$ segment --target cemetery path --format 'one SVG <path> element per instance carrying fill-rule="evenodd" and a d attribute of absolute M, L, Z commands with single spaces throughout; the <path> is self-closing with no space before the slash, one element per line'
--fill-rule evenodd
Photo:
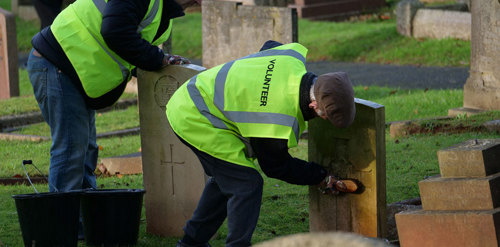
<path fill-rule="evenodd" d="M 306 65 L 308 70 L 317 74 L 327 73 L 331 71 L 342 71 L 347 72 L 351 81 L 355 86 L 359 85 L 368 86 L 383 86 L 408 89 L 420 88 L 423 89 L 462 89 L 469 75 L 469 67 L 429 67 L 405 65 L 388 65 L 374 64 L 356 63 L 334 62 L 325 61 L 323 62 L 311 62 Z"/>
<path fill-rule="evenodd" d="M 308 70 L 318 75 L 334 71 L 342 71 L 347 72 L 351 81 L 355 86 L 359 85 L 368 86 L 384 86 L 405 89 L 425 88 L 432 89 L 461 89 L 469 76 L 469 67 L 430 67 L 406 65 L 390 65 L 340 62 L 322 61 L 320 62 L 308 62 L 306 65 Z M 24 68 L 27 60 L 27 54 L 19 53 L 19 66 Z M 191 60 L 195 64 L 201 65 L 201 60 Z"/>

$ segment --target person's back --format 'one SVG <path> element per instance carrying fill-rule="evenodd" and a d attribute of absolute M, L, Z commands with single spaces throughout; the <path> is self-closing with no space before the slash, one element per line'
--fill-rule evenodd
<path fill-rule="evenodd" d="M 287 139 L 289 147 L 296 146 L 300 135 L 306 126 L 299 105 L 299 89 L 302 77 L 307 72 L 305 68 L 305 57 L 308 49 L 299 44 L 293 43 L 275 47 L 213 68 L 198 75 L 183 85 L 169 101 L 166 112 L 173 130 L 182 138 L 198 149 L 221 159 L 245 166 L 254 167 L 253 159 L 248 157 L 248 147 L 243 144 L 242 139 L 249 143 L 250 137 Z M 178 118 L 179 115 L 184 115 L 183 119 Z"/>
<path fill-rule="evenodd" d="M 257 223 L 262 195 L 263 180 L 254 163 L 256 157 L 263 172 L 269 177 L 300 185 L 318 185 L 325 194 L 335 195 L 341 192 L 348 193 L 356 191 L 358 187 L 355 181 L 345 179 L 339 180 L 317 164 L 294 158 L 288 152 L 288 148 L 297 145 L 300 135 L 305 127 L 305 121 L 318 117 L 328 119 L 335 125 L 342 127 L 348 126 L 354 119 L 354 100 L 352 87 L 345 73 L 334 73 L 318 76 L 306 71 L 305 60 L 307 49 L 300 44 L 294 43 L 283 45 L 274 41 L 267 41 L 259 52 L 207 70 L 190 79 L 178 89 L 170 99 L 166 107 L 167 118 L 172 128 L 182 142 L 190 148 L 197 155 L 206 174 L 210 177 L 207 182 L 196 210 L 184 228 L 185 235 L 177 242 L 178 247 L 209 246 L 208 242 L 227 217 L 228 231 L 226 246 L 250 246 L 252 235 Z M 320 97 L 321 101 L 317 102 L 314 96 Z"/>

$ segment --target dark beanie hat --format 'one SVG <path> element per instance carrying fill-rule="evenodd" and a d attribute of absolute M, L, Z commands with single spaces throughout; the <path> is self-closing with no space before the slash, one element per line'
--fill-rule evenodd
<path fill-rule="evenodd" d="M 355 114 L 354 91 L 346 73 L 342 72 L 326 73 L 319 76 L 314 86 L 314 95 L 318 104 L 319 109 L 325 113 L 326 113 L 328 119 L 335 127 L 343 128 L 352 124 Z"/>

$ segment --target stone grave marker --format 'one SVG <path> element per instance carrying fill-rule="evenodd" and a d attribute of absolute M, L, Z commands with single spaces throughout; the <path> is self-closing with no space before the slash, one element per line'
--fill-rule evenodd
<path fill-rule="evenodd" d="M 438 151 L 439 163 L 441 176 L 429 178 L 419 182 L 420 195 L 422 202 L 422 209 L 405 211 L 395 215 L 400 243 L 403 247 L 438 246 L 458 246 L 469 247 L 500 246 L 500 172 L 498 172 L 500 151 L 500 139 L 473 139 L 442 150 Z"/>
<path fill-rule="evenodd" d="M 385 156 L 385 111 L 384 106 L 366 100 L 356 99 L 356 116 L 354 122 L 350 127 L 343 129 L 336 128 L 328 121 L 317 118 L 309 122 L 309 160 L 324 166 L 328 171 L 341 178 L 354 178 L 360 181 L 364 186 L 364 192 L 357 194 L 342 194 L 338 196 L 329 196 L 321 194 L 315 185 L 309 188 L 310 199 L 309 208 L 311 232 L 324 231 L 341 231 L 352 232 L 371 237 L 386 237 L 386 179 Z"/>
<path fill-rule="evenodd" d="M 144 187 L 146 191 L 145 202 L 146 212 L 147 232 L 163 236 L 175 236 L 179 237 L 183 235 L 182 227 L 192 215 L 205 185 L 206 179 L 203 169 L 198 159 L 192 151 L 179 141 L 168 123 L 165 111 L 166 104 L 177 88 L 190 78 L 205 69 L 195 65 L 182 65 L 176 66 L 172 65 L 155 72 L 138 71 L 138 91 L 141 132 L 141 143 Z"/>
<path fill-rule="evenodd" d="M 298 42 L 297 23 L 297 17 L 295 9 L 280 7 L 256 6 L 242 5 L 241 3 L 209 0 L 203 0 L 202 5 L 203 66 L 209 68 L 259 51 L 264 42 L 268 40 L 274 40 L 283 43 Z"/>
<path fill-rule="evenodd" d="M 16 25 L 14 14 L 0 8 L 0 99 L 7 99 L 15 96 L 19 96 L 19 87 L 18 64 Z"/>
<path fill-rule="evenodd" d="M 464 108 L 480 109 L 485 110 L 500 110 L 500 45 L 500 0 L 472 0 L 471 7 L 472 19 L 470 75 L 464 87 Z"/>

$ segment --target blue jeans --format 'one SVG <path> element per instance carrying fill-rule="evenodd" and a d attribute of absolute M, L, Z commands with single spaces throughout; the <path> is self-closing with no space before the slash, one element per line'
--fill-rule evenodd
<path fill-rule="evenodd" d="M 228 233 L 226 240 L 226 247 L 246 247 L 251 246 L 251 238 L 256 227 L 260 211 L 263 187 L 263 179 L 259 172 L 255 169 L 234 164 L 221 160 L 198 150 L 190 145 L 180 138 L 182 142 L 192 149 L 199 159 L 203 167 L 206 174 L 210 177 L 206 184 L 200 200 L 192 217 L 186 224 L 184 230 L 185 236 L 183 240 L 187 238 L 199 243 L 191 246 L 206 246 L 209 240 L 217 231 L 227 217 Z"/>
<path fill-rule="evenodd" d="M 44 118 L 50 127 L 52 142 L 50 150 L 49 187 L 49 191 L 67 191 L 88 188 L 96 188 L 96 178 L 94 173 L 97 163 L 98 147 L 96 143 L 95 110 L 87 108 L 84 98 L 69 77 L 43 57 L 34 55 L 32 50 L 28 59 L 28 68 L 29 78 L 33 87 L 35 97 L 38 103 Z"/>

